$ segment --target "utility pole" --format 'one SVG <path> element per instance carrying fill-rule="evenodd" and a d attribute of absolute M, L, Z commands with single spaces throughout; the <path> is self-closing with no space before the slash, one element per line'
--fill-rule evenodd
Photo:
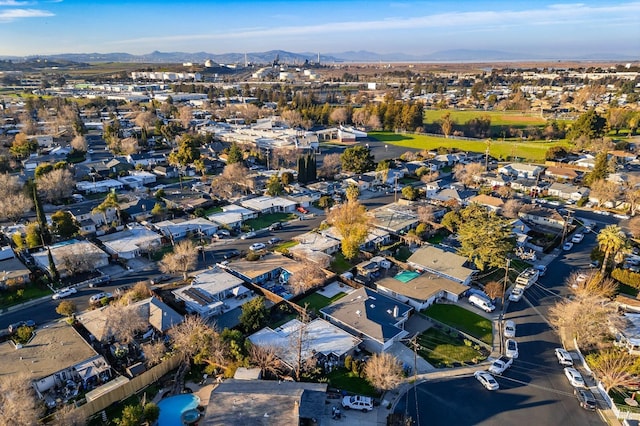
<path fill-rule="evenodd" d="M 571 219 L 572 219 L 571 216 L 572 212 L 571 211 L 567 211 L 567 214 L 565 218 L 564 216 L 563 232 L 561 241 L 561 245 L 564 244 L 564 243 Z"/>
<path fill-rule="evenodd" d="M 508 281 L 508 275 L 510 266 L 510 262 L 511 260 L 507 258 L 506 261 L 505 275 L 503 285 L 503 291 L 502 295 L 503 309 L 504 309 L 505 300 L 507 283 Z"/>
<path fill-rule="evenodd" d="M 394 203 L 397 202 L 397 197 L 398 179 L 398 172 L 394 172 Z"/>

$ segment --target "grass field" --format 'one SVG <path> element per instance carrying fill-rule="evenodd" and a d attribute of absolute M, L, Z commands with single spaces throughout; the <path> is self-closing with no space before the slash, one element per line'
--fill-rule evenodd
<path fill-rule="evenodd" d="M 421 312 L 424 314 L 452 327 L 464 332 L 488 344 L 492 344 L 493 338 L 491 321 L 477 314 L 456 305 L 444 304 L 435 304 Z"/>
<path fill-rule="evenodd" d="M 346 293 L 340 292 L 333 296 L 334 297 L 329 298 L 317 293 L 313 293 L 296 302 L 296 304 L 303 307 L 308 304 L 308 309 L 317 312 L 321 309 L 346 295 Z"/>
<path fill-rule="evenodd" d="M 344 368 L 339 368 L 330 372 L 327 376 L 330 386 L 342 390 L 361 395 L 376 397 L 379 395 L 369 382 L 350 371 L 348 371 Z"/>
<path fill-rule="evenodd" d="M 546 120 L 537 113 L 525 113 L 517 111 L 486 111 L 464 110 L 426 110 L 424 116 L 425 123 L 434 123 L 441 119 L 445 114 L 450 113 L 451 118 L 458 124 L 464 124 L 470 120 L 475 118 L 487 116 L 490 118 L 492 126 L 526 127 L 529 126 L 541 126 L 546 124 Z"/>
<path fill-rule="evenodd" d="M 370 132 L 369 136 L 374 139 L 389 144 L 422 150 L 433 150 L 442 147 L 451 149 L 455 148 L 462 151 L 467 151 L 485 153 L 487 145 L 484 141 L 449 139 L 425 135 L 409 134 L 398 134 L 391 132 Z M 555 146 L 569 146 L 569 142 L 565 140 L 550 142 L 543 141 L 537 142 L 525 142 L 505 140 L 492 140 L 489 150 L 492 157 L 499 159 L 506 160 L 512 158 L 535 162 L 543 162 L 548 149 Z"/>
<path fill-rule="evenodd" d="M 264 214 L 255 219 L 252 219 L 245 221 L 245 225 L 254 230 L 266 228 L 276 222 L 282 222 L 292 220 L 298 217 L 292 213 L 272 213 L 270 214 Z"/>
<path fill-rule="evenodd" d="M 462 339 L 457 338 L 438 330 L 431 328 L 418 336 L 417 341 L 419 346 L 418 353 L 430 363 L 437 367 L 445 366 L 450 367 L 461 364 L 476 363 L 484 359 L 483 354 L 471 346 L 467 346 Z"/>
<path fill-rule="evenodd" d="M 15 290 L 9 290 L 0 294 L 0 309 L 26 302 L 30 300 L 52 295 L 52 291 L 47 288 L 38 286 L 31 284 L 26 287 L 23 291 L 19 293 Z"/>

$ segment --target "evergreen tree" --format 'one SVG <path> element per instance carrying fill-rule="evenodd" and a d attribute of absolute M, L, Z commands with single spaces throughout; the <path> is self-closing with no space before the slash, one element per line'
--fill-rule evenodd
<path fill-rule="evenodd" d="M 53 282 L 54 283 L 58 283 L 60 279 L 60 276 L 55 264 L 50 248 L 48 248 L 48 260 L 49 266 L 50 276 Z"/>
<path fill-rule="evenodd" d="M 33 188 L 33 199 L 39 226 L 41 240 L 43 245 L 47 245 L 51 243 L 51 235 L 48 228 L 45 214 L 40 200 L 37 193 L 37 186 L 36 181 L 32 182 Z"/>
<path fill-rule="evenodd" d="M 307 181 L 306 161 L 304 156 L 299 156 L 297 160 L 298 176 L 298 181 L 301 183 L 306 183 Z"/>

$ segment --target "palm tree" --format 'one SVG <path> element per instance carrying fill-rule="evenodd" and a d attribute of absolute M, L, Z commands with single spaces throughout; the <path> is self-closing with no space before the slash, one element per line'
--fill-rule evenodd
<path fill-rule="evenodd" d="M 91 213 L 102 213 L 104 217 L 105 225 L 108 225 L 107 220 L 106 212 L 111 208 L 117 209 L 118 217 L 120 216 L 120 205 L 118 201 L 117 195 L 112 192 L 107 195 L 104 201 L 93 209 Z"/>
<path fill-rule="evenodd" d="M 627 246 L 627 238 L 618 225 L 607 225 L 597 236 L 597 240 L 600 251 L 604 253 L 604 259 L 603 259 L 601 271 L 604 276 L 610 258 L 624 250 Z"/>

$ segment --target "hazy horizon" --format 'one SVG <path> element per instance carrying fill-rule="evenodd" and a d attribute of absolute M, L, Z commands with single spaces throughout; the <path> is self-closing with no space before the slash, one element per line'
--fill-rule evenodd
<path fill-rule="evenodd" d="M 586 57 L 594 53 L 608 52 L 640 58 L 640 2 L 607 1 L 584 1 L 580 3 L 560 3 L 549 1 L 438 1 L 424 2 L 305 0 L 293 2 L 247 1 L 210 2 L 203 0 L 186 0 L 180 3 L 162 0 L 129 2 L 115 1 L 104 4 L 93 1 L 65 0 L 0 0 L 0 37 L 7 42 L 0 45 L 0 56 L 23 56 L 71 53 L 114 53 L 147 54 L 153 52 L 205 52 L 216 54 L 278 50 L 300 53 L 305 52 L 333 53 L 351 51 L 367 51 L 379 54 L 398 53 L 409 55 L 423 55 L 439 51 L 461 49 L 503 51 L 534 57 Z"/>

